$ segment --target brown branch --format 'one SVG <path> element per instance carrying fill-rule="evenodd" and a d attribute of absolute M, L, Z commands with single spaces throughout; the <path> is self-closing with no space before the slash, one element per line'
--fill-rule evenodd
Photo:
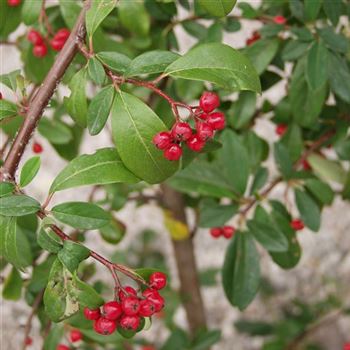
<path fill-rule="evenodd" d="M 85 14 L 90 5 L 91 0 L 87 0 L 67 41 L 60 53 L 58 55 L 55 62 L 36 94 L 30 102 L 26 117 L 17 134 L 11 147 L 4 164 L 0 170 L 0 181 L 13 179 L 20 160 L 31 137 L 49 101 L 56 90 L 57 86 L 77 52 L 77 46 L 78 42 L 83 41 L 85 36 L 85 28 L 84 24 L 85 20 Z"/>

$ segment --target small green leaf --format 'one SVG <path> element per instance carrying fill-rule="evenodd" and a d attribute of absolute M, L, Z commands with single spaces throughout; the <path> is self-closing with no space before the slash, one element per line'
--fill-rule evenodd
<path fill-rule="evenodd" d="M 200 216 L 199 225 L 201 227 L 206 227 L 208 228 L 218 226 L 222 226 L 231 218 L 232 218 L 237 211 L 238 207 L 236 204 L 226 205 L 221 205 L 212 199 L 205 199 L 201 201 L 199 208 L 200 212 Z"/>
<path fill-rule="evenodd" d="M 55 206 L 50 210 L 56 219 L 66 224 L 76 228 L 83 229 L 97 229 L 102 227 L 110 222 L 110 217 L 108 213 L 98 206 L 94 204 L 90 203 L 82 202 L 67 202 Z"/>
<path fill-rule="evenodd" d="M 7 300 L 11 300 L 15 301 L 20 299 L 23 285 L 23 282 L 21 277 L 19 273 L 16 268 L 13 267 L 11 271 L 5 280 L 3 287 L 2 294 L 3 298 Z"/>
<path fill-rule="evenodd" d="M 17 114 L 17 106 L 13 103 L 3 99 L 1 99 L 0 102 L 0 121 L 6 118 L 16 116 Z"/>
<path fill-rule="evenodd" d="M 40 203 L 34 199 L 30 197 L 23 195 L 14 195 L 10 196 L 3 197 L 0 201 L 0 215 L 9 216 L 22 216 L 34 213 L 40 210 Z"/>
<path fill-rule="evenodd" d="M 307 227 L 316 232 L 320 229 L 320 217 L 321 213 L 319 207 L 315 202 L 306 192 L 296 189 L 295 192 L 295 196 L 296 204 L 298 208 L 301 218 Z"/>
<path fill-rule="evenodd" d="M 306 20 L 308 21 L 312 21 L 316 20 L 322 4 L 322 0 L 305 0 L 304 3 L 304 15 Z"/>
<path fill-rule="evenodd" d="M 102 89 L 91 101 L 88 108 L 87 120 L 87 124 L 89 131 L 90 135 L 96 135 L 102 130 L 105 125 L 109 115 L 113 101 L 115 91 L 114 87 L 110 85 Z"/>
<path fill-rule="evenodd" d="M 112 218 L 109 224 L 106 225 L 101 228 L 100 229 L 101 235 L 103 239 L 109 243 L 114 244 L 118 244 L 123 238 L 125 234 L 126 230 L 126 226 L 121 222 L 115 218 Z"/>
<path fill-rule="evenodd" d="M 0 82 L 6 86 L 10 89 L 15 92 L 17 88 L 17 78 L 20 74 L 21 76 L 21 70 L 15 70 L 9 73 L 0 75 Z"/>
<path fill-rule="evenodd" d="M 297 40 L 290 40 L 284 47 L 281 53 L 281 57 L 283 61 L 294 61 L 300 58 L 306 52 L 310 45 L 310 43 Z"/>
<path fill-rule="evenodd" d="M 205 9 L 210 15 L 217 17 L 223 17 L 227 15 L 231 12 L 235 5 L 237 1 L 238 0 L 218 0 L 214 1 L 210 0 L 197 0 L 201 7 Z"/>
<path fill-rule="evenodd" d="M 208 331 L 204 330 L 206 331 L 201 331 L 197 333 L 195 338 L 194 338 L 192 343 L 191 350 L 206 350 L 213 345 L 219 342 L 221 337 L 221 331 L 217 330 L 212 330 Z"/>
<path fill-rule="evenodd" d="M 288 152 L 288 150 L 284 144 L 280 142 L 279 142 L 274 145 L 274 155 L 275 159 L 280 171 L 285 179 L 289 179 L 292 177 L 293 173 L 293 166 L 292 161 Z"/>
<path fill-rule="evenodd" d="M 222 271 L 222 278 L 224 291 L 230 303 L 234 306 L 236 306 L 241 310 L 245 309 L 251 302 L 254 298 L 258 290 L 260 283 L 260 268 L 259 255 L 252 237 L 249 232 L 237 232 L 231 242 L 227 249 L 224 263 Z"/>
<path fill-rule="evenodd" d="M 7 182 L 1 182 L 0 185 L 0 197 L 6 196 L 13 193 L 14 189 L 15 189 L 15 185 L 13 183 Z"/>
<path fill-rule="evenodd" d="M 250 194 L 254 194 L 258 192 L 265 184 L 268 178 L 268 171 L 266 168 L 262 167 L 260 167 L 256 172 L 254 178 L 252 185 L 251 184 Z"/>
<path fill-rule="evenodd" d="M 39 155 L 31 158 L 26 162 L 22 168 L 20 175 L 20 187 L 24 187 L 30 183 L 34 178 L 37 174 L 40 168 L 41 162 Z"/>
<path fill-rule="evenodd" d="M 39 245 L 42 249 L 46 250 L 51 253 L 57 254 L 62 248 L 62 244 L 60 239 L 58 238 L 56 234 L 51 231 L 50 228 L 42 226 L 39 230 L 38 232 L 37 241 Z"/>
<path fill-rule="evenodd" d="M 343 12 L 343 1 L 341 0 L 323 0 L 323 8 L 326 15 L 332 23 L 335 27 L 336 26 L 339 20 L 339 19 Z"/>
<path fill-rule="evenodd" d="M 253 116 L 256 109 L 256 93 L 249 91 L 242 91 L 239 95 L 238 99 L 233 105 L 232 109 L 232 113 L 228 113 L 228 120 L 231 126 L 235 129 L 241 129 L 247 126 Z"/>
<path fill-rule="evenodd" d="M 22 18 L 23 22 L 27 25 L 31 25 L 37 22 L 39 19 L 40 12 L 42 7 L 42 3 L 40 1 L 36 1 L 26 0 L 23 5 L 22 10 Z"/>
<path fill-rule="evenodd" d="M 50 143 L 55 145 L 68 144 L 73 138 L 73 134 L 69 126 L 61 121 L 56 119 L 42 118 L 39 123 L 38 130 Z"/>
<path fill-rule="evenodd" d="M 90 77 L 96 84 L 101 85 L 102 85 L 104 81 L 106 76 L 105 71 L 101 63 L 97 58 L 93 57 L 89 59 L 88 64 L 88 72 Z"/>
<path fill-rule="evenodd" d="M 80 263 L 81 262 L 90 256 L 90 250 L 84 246 L 78 243 L 69 240 L 65 240 L 63 244 L 63 248 L 58 252 L 57 257 L 66 268 L 72 273 L 77 270 Z"/>
<path fill-rule="evenodd" d="M 81 6 L 77 3 L 70 0 L 59 0 L 60 10 L 60 11 L 65 22 L 70 29 L 72 29 L 78 17 L 81 10 Z"/>
<path fill-rule="evenodd" d="M 326 83 L 328 76 L 328 50 L 321 41 L 319 42 L 314 42 L 310 49 L 308 53 L 306 69 L 306 79 L 311 89 L 316 90 L 318 89 Z"/>
<path fill-rule="evenodd" d="M 165 73 L 174 77 L 193 80 L 209 81 L 215 83 L 220 86 L 231 91 L 234 90 L 251 90 L 257 92 L 261 91 L 259 79 L 255 69 L 246 56 L 229 46 L 219 43 L 209 43 L 197 46 L 171 64 L 166 68 Z"/>
<path fill-rule="evenodd" d="M 342 53 L 347 53 L 349 49 L 349 42 L 347 38 L 344 35 L 336 33 L 332 27 L 325 27 L 323 28 L 317 30 L 317 31 L 327 47 L 334 51 Z"/>
<path fill-rule="evenodd" d="M 119 72 L 123 74 L 128 68 L 131 62 L 131 59 L 125 55 L 117 52 L 111 52 L 105 51 L 107 52 L 99 52 L 96 56 L 99 60 L 109 68 L 114 71 Z"/>
<path fill-rule="evenodd" d="M 77 187 L 87 185 L 97 185 L 115 183 L 119 182 L 134 183 L 139 181 L 139 179 L 125 167 L 118 154 L 114 148 L 105 148 L 97 150 L 94 154 L 79 156 L 71 161 L 58 175 L 55 179 L 50 188 L 50 193 L 74 187 Z"/>
<path fill-rule="evenodd" d="M 318 199 L 321 203 L 328 205 L 331 205 L 333 201 L 334 197 L 334 193 L 331 187 L 327 184 L 317 179 L 307 179 L 305 182 L 305 187 L 311 192 L 314 197 Z"/>

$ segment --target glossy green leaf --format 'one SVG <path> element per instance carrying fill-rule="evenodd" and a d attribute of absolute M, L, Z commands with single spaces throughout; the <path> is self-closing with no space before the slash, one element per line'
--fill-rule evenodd
<path fill-rule="evenodd" d="M 256 193 L 265 185 L 268 178 L 268 170 L 266 169 L 267 168 L 261 167 L 256 171 L 253 182 L 251 186 L 250 193 L 252 194 Z"/>
<path fill-rule="evenodd" d="M 332 23 L 335 27 L 336 26 L 339 20 L 339 19 L 343 12 L 343 1 L 341 0 L 323 0 L 323 8 L 326 15 Z"/>
<path fill-rule="evenodd" d="M 90 203 L 82 202 L 67 202 L 55 206 L 50 210 L 56 219 L 66 224 L 76 228 L 83 229 L 97 229 L 106 225 L 110 221 L 110 217 L 108 213 L 98 206 L 94 204 Z"/>
<path fill-rule="evenodd" d="M 325 27 L 317 30 L 317 32 L 320 36 L 327 47 L 334 51 L 342 53 L 347 53 L 349 49 L 350 43 L 349 45 L 349 40 L 343 35 L 340 33 L 336 33 L 332 27 Z"/>
<path fill-rule="evenodd" d="M 306 52 L 310 45 L 310 43 L 297 40 L 290 40 L 284 47 L 281 53 L 281 56 L 282 60 L 287 61 L 293 61 L 299 59 Z"/>
<path fill-rule="evenodd" d="M 326 83 L 328 76 L 328 50 L 321 41 L 319 42 L 314 42 L 310 49 L 308 53 L 306 68 L 306 79 L 311 89 L 316 90 L 318 89 Z"/>
<path fill-rule="evenodd" d="M 23 282 L 21 277 L 19 273 L 16 268 L 13 267 L 11 271 L 7 277 L 6 278 L 3 286 L 2 293 L 3 298 L 7 300 L 11 300 L 15 301 L 20 299 L 23 285 Z"/>
<path fill-rule="evenodd" d="M 21 75 L 21 70 L 15 70 L 11 72 L 8 72 L 10 73 L 0 75 L 0 82 L 6 86 L 13 91 L 16 91 L 17 87 L 17 77 Z"/>
<path fill-rule="evenodd" d="M 6 118 L 16 116 L 17 114 L 17 106 L 13 103 L 9 101 L 2 99 L 0 101 L 0 120 L 2 120 Z"/>
<path fill-rule="evenodd" d="M 12 183 L 8 182 L 1 182 L 0 185 L 0 197 L 2 197 L 10 194 L 14 191 L 15 187 L 16 186 Z"/>
<path fill-rule="evenodd" d="M 252 237 L 249 232 L 237 232 L 227 249 L 224 263 L 222 271 L 222 278 L 224 291 L 229 301 L 233 306 L 237 306 L 240 310 L 244 310 L 251 302 L 254 298 L 258 290 L 260 283 L 260 268 L 259 255 Z"/>
<path fill-rule="evenodd" d="M 86 73 L 85 69 L 81 69 L 74 75 L 69 84 L 69 86 L 71 93 L 69 97 L 65 97 L 64 100 L 65 107 L 66 107 L 69 114 L 78 125 L 82 127 L 86 127 L 87 103 L 86 95 L 85 91 L 86 83 Z"/>
<path fill-rule="evenodd" d="M 163 152 L 157 149 L 152 142 L 154 135 L 167 129 L 163 122 L 148 106 L 135 96 L 120 91 L 116 96 L 112 108 L 112 125 L 113 137 L 119 154 L 125 166 L 137 176 L 149 183 L 159 183 L 171 176 L 179 167 L 179 162 L 171 162 L 164 158 Z"/>
<path fill-rule="evenodd" d="M 101 228 L 100 229 L 101 235 L 103 239 L 109 243 L 114 244 L 118 244 L 123 238 L 125 234 L 126 230 L 126 226 L 120 221 L 115 218 L 112 218 L 109 224 L 106 225 Z"/>
<path fill-rule="evenodd" d="M 239 95 L 238 99 L 233 105 L 232 109 L 232 113 L 229 113 L 227 117 L 230 124 L 234 129 L 239 129 L 243 128 L 247 126 L 254 115 L 256 108 L 256 93 L 249 91 L 242 91 Z"/>
<path fill-rule="evenodd" d="M 309 21 L 314 21 L 317 17 L 321 8 L 322 2 L 322 0 L 305 0 L 304 3 L 304 15 L 306 20 Z"/>
<path fill-rule="evenodd" d="M 131 59 L 125 55 L 117 52 L 113 52 L 106 51 L 102 52 L 99 52 L 96 56 L 99 60 L 109 68 L 114 71 L 118 72 L 123 73 L 127 70 L 131 62 Z"/>
<path fill-rule="evenodd" d="M 47 250 L 48 252 L 57 254 L 62 248 L 62 244 L 60 240 L 55 233 L 52 232 L 49 228 L 43 227 L 39 230 L 38 234 L 37 241 L 39 245 L 42 249 Z"/>
<path fill-rule="evenodd" d="M 86 14 L 86 28 L 88 36 L 92 37 L 95 32 L 104 19 L 108 16 L 110 12 L 114 9 L 117 2 L 116 0 L 92 0 L 90 8 Z"/>
<path fill-rule="evenodd" d="M 90 77 L 96 84 L 101 85 L 102 85 L 105 79 L 106 75 L 105 71 L 101 63 L 97 58 L 93 57 L 89 59 L 88 64 L 88 72 Z"/>
<path fill-rule="evenodd" d="M 167 66 L 176 60 L 179 56 L 178 54 L 168 51 L 158 50 L 153 51 L 149 51 L 142 54 L 133 59 L 125 73 L 125 76 L 135 76 L 139 75 L 148 74 L 160 73 L 164 71 Z"/>
<path fill-rule="evenodd" d="M 44 341 L 43 348 L 43 350 L 49 350 L 56 349 L 58 345 L 61 341 L 64 336 L 65 329 L 64 326 L 66 326 L 62 323 L 57 323 L 59 324 L 53 324 L 50 331 Z"/>
<path fill-rule="evenodd" d="M 4 258 L 15 267 L 20 270 L 30 265 L 32 261 L 32 254 L 28 240 L 26 236 L 23 232 L 17 225 L 16 218 L 10 217 L 0 216 L 0 255 Z"/>
<path fill-rule="evenodd" d="M 202 24 L 196 21 L 185 21 L 182 25 L 183 29 L 190 35 L 195 38 L 199 40 L 204 41 L 207 36 L 208 32 L 208 29 Z"/>
<path fill-rule="evenodd" d="M 257 92 L 261 91 L 259 79 L 255 69 L 246 56 L 229 46 L 218 43 L 210 43 L 197 46 L 171 64 L 166 68 L 165 73 L 174 77 L 195 80 L 209 81 L 229 90 L 251 90 Z"/>
<path fill-rule="evenodd" d="M 104 148 L 98 150 L 93 154 L 79 156 L 71 161 L 58 175 L 55 179 L 50 188 L 50 193 L 74 187 L 84 186 L 85 185 L 97 185 L 121 182 L 133 183 L 138 182 L 138 178 L 125 167 L 118 154 L 114 148 Z"/>
<path fill-rule="evenodd" d="M 200 332 L 197 333 L 195 338 L 193 339 L 191 347 L 191 350 L 206 350 L 211 346 L 219 342 L 221 337 L 221 331 L 217 330 L 215 330 L 205 331 L 207 330 Z"/>
<path fill-rule="evenodd" d="M 304 146 L 303 144 L 302 133 L 301 129 L 297 124 L 293 123 L 291 123 L 288 127 L 288 128 L 286 132 L 281 139 L 281 141 L 285 146 L 287 151 L 288 151 L 291 161 L 293 162 L 297 161 L 300 157 Z"/>
<path fill-rule="evenodd" d="M 262 161 L 266 160 L 269 154 L 269 146 L 267 142 L 262 138 L 257 135 L 254 131 L 248 129 L 242 136 L 243 145 L 245 148 L 248 156 L 248 160 L 250 172 L 255 172 L 260 165 Z"/>
<path fill-rule="evenodd" d="M 285 179 L 290 179 L 293 173 L 293 165 L 292 161 L 288 152 L 288 150 L 284 144 L 280 142 L 274 144 L 274 156 L 279 169 Z"/>
<path fill-rule="evenodd" d="M 68 125 L 59 120 L 55 119 L 42 118 L 39 123 L 38 130 L 42 136 L 44 136 L 50 143 L 55 145 L 68 144 L 73 138 L 73 134 L 71 130 Z"/>
<path fill-rule="evenodd" d="M 37 174 L 40 168 L 41 162 L 39 155 L 34 157 L 30 158 L 23 166 L 21 170 L 20 177 L 20 186 L 23 187 L 29 184 L 34 178 Z"/>
<path fill-rule="evenodd" d="M 0 215 L 9 216 L 22 216 L 34 213 L 40 210 L 40 203 L 34 199 L 30 197 L 23 195 L 14 195 L 10 196 L 2 197 L 0 201 Z"/>
<path fill-rule="evenodd" d="M 295 192 L 295 196 L 296 204 L 298 208 L 301 218 L 306 226 L 312 230 L 317 232 L 320 227 L 320 214 L 321 216 L 320 210 L 318 206 L 315 202 L 306 192 L 296 189 Z"/>
<path fill-rule="evenodd" d="M 238 0 L 218 0 L 214 1 L 210 0 L 197 0 L 201 7 L 205 9 L 210 15 L 217 17 L 223 17 L 230 13 L 234 7 L 237 1 Z"/>
<path fill-rule="evenodd" d="M 70 29 L 72 29 L 78 17 L 81 10 L 81 6 L 79 6 L 79 3 L 74 2 L 70 0 L 59 0 L 60 10 L 60 11 L 65 22 Z"/>
<path fill-rule="evenodd" d="M 30 25 L 36 23 L 39 19 L 40 11 L 41 13 L 42 3 L 39 1 L 37 1 L 25 0 L 23 5 L 22 8 L 22 15 L 21 17 L 23 21 L 26 25 Z"/>
<path fill-rule="evenodd" d="M 113 101 L 114 97 L 114 92 L 115 90 L 113 86 L 107 86 L 100 91 L 91 101 L 88 108 L 87 115 L 87 124 L 90 135 L 96 135 L 102 130 L 105 125 L 109 115 Z"/>
<path fill-rule="evenodd" d="M 78 243 L 69 240 L 65 240 L 63 244 L 63 248 L 58 252 L 57 256 L 61 263 L 72 273 L 77 270 L 80 263 L 81 262 L 90 256 L 90 250 L 84 246 Z"/>
<path fill-rule="evenodd" d="M 321 203 L 328 205 L 332 204 L 334 197 L 334 193 L 331 187 L 327 184 L 317 179 L 307 179 L 305 182 L 305 187 L 311 192 L 314 197 L 318 199 Z"/>

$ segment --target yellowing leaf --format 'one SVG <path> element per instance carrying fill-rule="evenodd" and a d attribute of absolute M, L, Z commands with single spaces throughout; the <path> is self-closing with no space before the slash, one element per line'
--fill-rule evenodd
<path fill-rule="evenodd" d="M 188 238 L 190 233 L 188 227 L 182 222 L 174 218 L 172 214 L 169 210 L 165 210 L 163 211 L 164 217 L 164 223 L 169 232 L 172 239 L 175 240 L 183 240 Z"/>

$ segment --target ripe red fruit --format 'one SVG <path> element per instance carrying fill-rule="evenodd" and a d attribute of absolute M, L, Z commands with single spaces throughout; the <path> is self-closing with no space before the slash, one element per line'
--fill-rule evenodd
<path fill-rule="evenodd" d="M 203 111 L 207 113 L 211 112 L 220 105 L 220 101 L 218 95 L 212 92 L 204 92 L 200 98 L 199 104 Z"/>
<path fill-rule="evenodd" d="M 126 297 L 122 302 L 121 306 L 123 311 L 125 315 L 132 316 L 138 314 L 138 313 L 140 309 L 140 302 L 138 298 L 137 297 L 129 296 L 131 297 Z"/>
<path fill-rule="evenodd" d="M 94 322 L 94 330 L 98 333 L 104 335 L 109 335 L 113 333 L 116 329 L 116 322 L 111 320 L 109 320 L 103 317 L 100 318 Z"/>
<path fill-rule="evenodd" d="M 47 46 L 43 43 L 42 43 L 38 45 L 33 46 L 33 51 L 32 51 L 34 56 L 40 58 L 44 57 L 46 56 L 48 51 Z"/>
<path fill-rule="evenodd" d="M 129 286 L 125 286 L 124 288 L 119 290 L 118 294 L 119 298 L 120 301 L 124 300 L 126 297 L 131 296 L 137 296 L 137 292 L 133 287 Z"/>
<path fill-rule="evenodd" d="M 155 306 L 153 302 L 147 299 L 145 299 L 140 301 L 140 306 L 139 315 L 143 317 L 149 317 L 153 315 L 156 311 L 156 310 Z"/>
<path fill-rule="evenodd" d="M 235 228 L 231 226 L 224 226 L 222 229 L 222 233 L 225 238 L 228 239 L 232 238 L 232 236 L 233 236 L 235 232 Z"/>
<path fill-rule="evenodd" d="M 122 314 L 123 313 L 121 305 L 117 302 L 115 301 L 112 301 L 105 303 L 102 308 L 102 313 L 105 318 L 109 320 L 117 320 Z"/>
<path fill-rule="evenodd" d="M 176 161 L 180 159 L 182 155 L 182 149 L 179 145 L 175 144 L 172 145 L 164 151 L 164 157 L 169 160 L 172 161 Z"/>
<path fill-rule="evenodd" d="M 285 124 L 278 124 L 276 127 L 275 131 L 277 135 L 281 136 L 285 135 L 284 134 L 287 130 L 288 126 Z"/>
<path fill-rule="evenodd" d="M 284 24 L 285 24 L 287 20 L 284 16 L 278 15 L 273 18 L 274 23 L 283 25 Z"/>
<path fill-rule="evenodd" d="M 7 0 L 7 4 L 11 7 L 15 7 L 20 5 L 21 4 L 21 0 Z"/>
<path fill-rule="evenodd" d="M 128 330 L 132 330 L 136 331 L 139 326 L 140 322 L 140 318 L 137 316 L 128 316 L 126 315 L 121 318 L 119 323 L 122 328 Z"/>
<path fill-rule="evenodd" d="M 169 133 L 171 132 L 158 132 L 153 138 L 153 144 L 159 149 L 163 150 L 169 147 L 172 143 L 173 139 L 171 134 Z"/>
<path fill-rule="evenodd" d="M 178 141 L 184 141 L 188 140 L 191 136 L 192 134 L 192 130 L 189 124 L 185 122 L 176 122 L 172 128 L 172 131 L 171 131 L 173 138 L 177 140 Z"/>
<path fill-rule="evenodd" d="M 58 344 L 56 350 L 70 350 L 70 348 L 66 345 L 62 344 Z"/>
<path fill-rule="evenodd" d="M 215 227 L 210 229 L 210 233 L 213 238 L 217 238 L 221 236 L 223 233 L 223 229 L 219 227 Z"/>
<path fill-rule="evenodd" d="M 41 153 L 43 150 L 43 149 L 42 145 L 36 142 L 35 141 L 32 147 L 33 152 L 39 154 L 37 153 Z"/>
<path fill-rule="evenodd" d="M 205 142 L 196 134 L 194 134 L 186 143 L 188 147 L 189 148 L 194 151 L 196 152 L 200 152 L 203 148 L 205 146 Z"/>
<path fill-rule="evenodd" d="M 213 137 L 214 133 L 214 131 L 210 125 L 208 123 L 204 122 L 197 122 L 196 125 L 197 134 L 201 140 L 205 141 Z"/>
<path fill-rule="evenodd" d="M 154 288 L 158 290 L 162 289 L 166 286 L 167 282 L 167 277 L 164 273 L 160 272 L 154 272 L 150 275 L 149 282 L 152 288 Z"/>
<path fill-rule="evenodd" d="M 79 329 L 74 329 L 70 331 L 69 338 L 72 343 L 73 343 L 80 341 L 82 338 L 82 334 Z"/>
<path fill-rule="evenodd" d="M 53 38 L 50 42 L 50 45 L 52 49 L 56 51 L 60 51 L 63 47 L 65 43 L 66 42 L 60 39 Z"/>
<path fill-rule="evenodd" d="M 26 337 L 25 341 L 25 345 L 28 346 L 32 345 L 33 341 L 33 339 L 29 336 L 27 337 Z"/>
<path fill-rule="evenodd" d="M 148 288 L 142 293 L 144 297 L 152 302 L 155 306 L 156 312 L 159 312 L 164 306 L 164 300 L 157 290 L 150 288 Z"/>
<path fill-rule="evenodd" d="M 96 319 L 100 318 L 100 310 L 99 308 L 95 309 L 90 309 L 86 307 L 84 309 L 84 315 L 86 319 L 91 320 L 98 320 Z"/>
<path fill-rule="evenodd" d="M 297 231 L 300 230 L 304 229 L 305 225 L 304 227 L 304 222 L 300 219 L 295 219 L 290 222 L 290 226 L 295 230 Z"/>
<path fill-rule="evenodd" d="M 3 96 L 1 92 L 0 93 L 0 100 L 3 99 Z"/>
<path fill-rule="evenodd" d="M 246 40 L 246 45 L 248 46 L 252 45 L 252 44 L 262 38 L 261 37 L 261 36 L 259 32 L 255 31 L 254 31 L 251 37 Z"/>
<path fill-rule="evenodd" d="M 58 30 L 54 37 L 56 39 L 62 40 L 66 41 L 68 38 L 70 34 L 70 30 L 66 28 L 60 28 L 62 29 Z"/>
<path fill-rule="evenodd" d="M 156 350 L 156 348 L 154 346 L 150 345 L 145 345 L 143 346 L 142 346 L 141 350 Z"/>
<path fill-rule="evenodd" d="M 343 349 L 344 350 L 350 350 L 350 342 L 346 343 L 345 342 Z"/>
<path fill-rule="evenodd" d="M 43 43 L 43 39 L 40 33 L 37 31 L 33 29 L 32 29 L 28 32 L 27 37 L 28 41 L 35 45 L 39 45 Z"/>
<path fill-rule="evenodd" d="M 225 115 L 221 112 L 216 112 L 209 114 L 207 119 L 206 121 L 209 126 L 214 130 L 221 130 L 225 128 L 226 121 L 225 120 Z"/>
<path fill-rule="evenodd" d="M 309 162 L 308 162 L 305 158 L 302 162 L 303 169 L 307 171 L 312 169 Z"/>

